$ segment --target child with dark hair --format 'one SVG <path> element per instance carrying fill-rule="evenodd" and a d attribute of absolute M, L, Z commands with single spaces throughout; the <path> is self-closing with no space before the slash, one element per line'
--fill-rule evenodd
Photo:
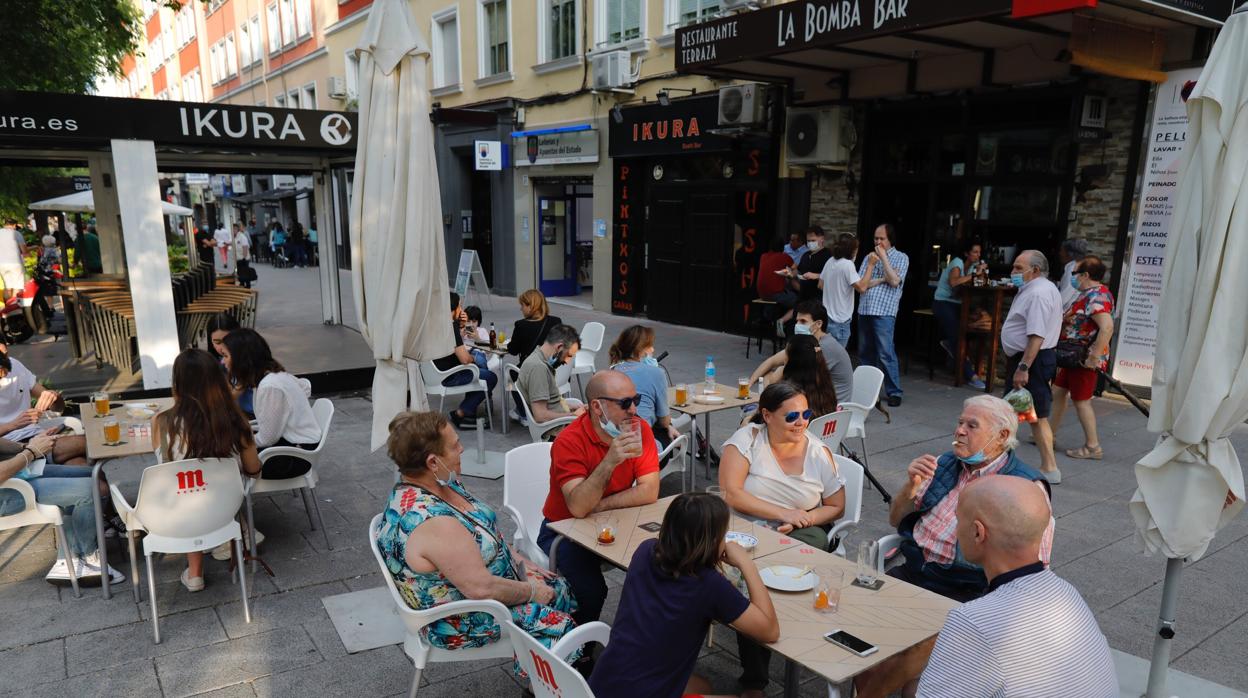
<path fill-rule="evenodd" d="M 706 493 L 689 493 L 678 496 L 668 507 L 657 540 L 642 542 L 631 560 L 609 643 L 596 663 L 589 685 L 597 698 L 645 696 L 657 698 L 678 698 L 686 693 L 705 694 L 710 688 L 705 680 L 693 674 L 700 647 L 712 620 L 719 621 L 762 643 L 776 642 L 780 634 L 777 614 L 749 551 L 725 540 L 731 514 L 723 499 Z M 739 569 L 750 596 L 746 598 L 720 571 L 723 563 Z"/>

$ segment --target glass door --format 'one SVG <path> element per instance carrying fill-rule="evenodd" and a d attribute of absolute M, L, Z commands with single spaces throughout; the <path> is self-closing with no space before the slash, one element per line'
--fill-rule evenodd
<path fill-rule="evenodd" d="M 581 292 L 577 273 L 576 250 L 577 210 L 575 197 L 566 195 L 550 197 L 539 197 L 538 202 L 537 230 L 538 236 L 538 256 L 540 289 L 546 296 L 575 296 Z"/>

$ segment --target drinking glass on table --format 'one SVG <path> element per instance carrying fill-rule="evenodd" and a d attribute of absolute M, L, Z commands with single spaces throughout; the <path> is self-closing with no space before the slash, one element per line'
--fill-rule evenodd
<path fill-rule="evenodd" d="M 97 417 L 107 417 L 110 413 L 110 401 L 109 394 L 101 391 L 93 392 L 91 397 Z"/>
<path fill-rule="evenodd" d="M 856 578 L 859 584 L 869 586 L 875 583 L 879 575 L 877 564 L 879 549 L 877 540 L 869 540 L 859 542 L 857 561 L 857 573 Z"/>
<path fill-rule="evenodd" d="M 675 385 L 675 393 L 674 397 L 676 406 L 683 406 L 687 405 L 688 397 L 688 385 L 684 383 Z"/>
<path fill-rule="evenodd" d="M 738 399 L 748 399 L 750 396 L 750 382 L 748 377 L 740 377 L 738 380 L 738 391 L 737 395 Z"/>
<path fill-rule="evenodd" d="M 120 422 L 115 418 L 108 418 L 103 425 L 103 436 L 105 445 L 118 445 L 121 441 L 121 431 Z"/>
<path fill-rule="evenodd" d="M 813 606 L 814 610 L 824 613 L 836 613 L 839 609 L 839 603 L 841 596 L 841 590 L 844 580 L 844 575 L 842 571 L 831 568 L 820 567 L 814 570 L 818 580 L 814 590 Z"/>

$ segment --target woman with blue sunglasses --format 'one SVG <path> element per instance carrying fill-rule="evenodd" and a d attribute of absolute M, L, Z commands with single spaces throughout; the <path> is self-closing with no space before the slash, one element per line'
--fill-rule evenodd
<path fill-rule="evenodd" d="M 833 454 L 821 441 L 807 431 L 808 424 L 816 416 L 802 390 L 791 382 L 781 381 L 766 388 L 760 397 L 759 408 L 752 422 L 739 429 L 723 446 L 719 482 L 728 504 L 737 514 L 763 522 L 811 546 L 824 550 L 830 549 L 827 533 L 832 523 L 843 515 L 845 507 L 844 481 L 838 472 Z M 738 643 L 744 672 L 740 680 L 746 691 L 760 691 L 766 688 L 770 650 L 738 635 Z"/>

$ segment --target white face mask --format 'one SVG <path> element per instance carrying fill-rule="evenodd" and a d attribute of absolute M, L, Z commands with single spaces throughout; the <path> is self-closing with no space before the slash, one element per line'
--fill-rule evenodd
<path fill-rule="evenodd" d="M 794 335 L 812 335 L 813 333 L 811 326 L 803 323 L 799 323 L 794 325 Z"/>
<path fill-rule="evenodd" d="M 434 471 L 435 477 L 435 481 L 439 486 L 446 487 L 453 483 L 458 484 L 459 482 L 459 475 L 453 470 L 442 464 L 440 459 L 436 459 L 435 463 L 439 468 L 445 470 L 447 475 L 447 479 L 443 479 L 437 476 L 437 470 Z"/>

